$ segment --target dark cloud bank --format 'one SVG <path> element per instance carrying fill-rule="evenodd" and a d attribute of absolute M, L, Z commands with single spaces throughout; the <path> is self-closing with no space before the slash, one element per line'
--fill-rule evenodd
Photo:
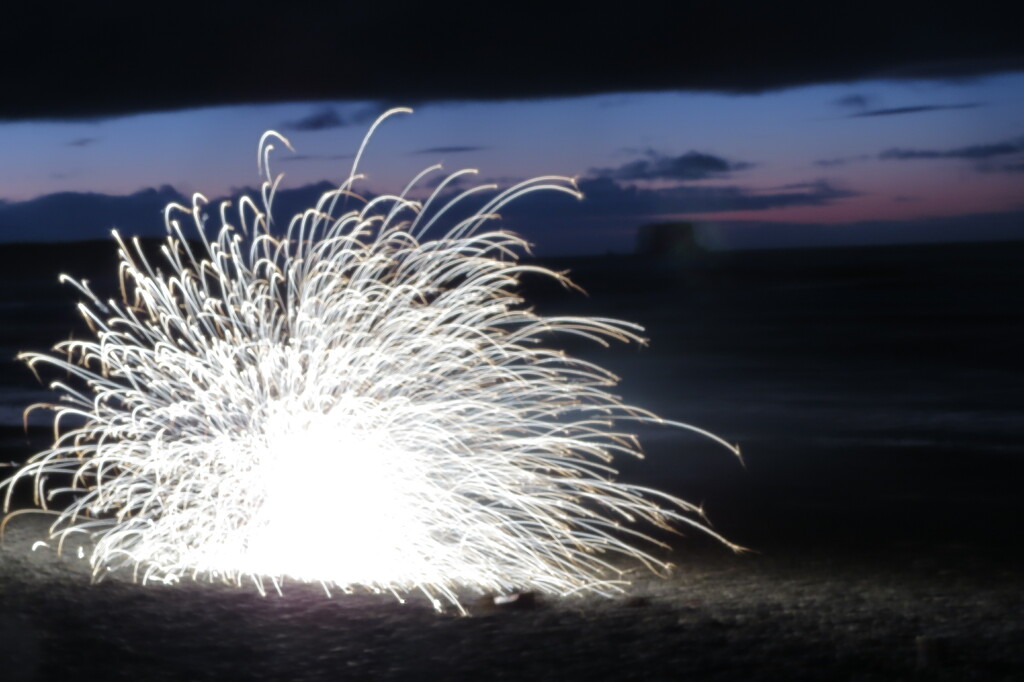
<path fill-rule="evenodd" d="M 536 244 L 538 253 L 563 254 L 631 250 L 638 226 L 666 220 L 665 216 L 763 211 L 782 208 L 823 206 L 858 196 L 857 192 L 824 178 L 761 190 L 742 185 L 742 174 L 755 164 L 693 149 L 676 155 L 648 149 L 634 152 L 639 157 L 613 167 L 592 168 L 577 183 L 586 200 L 578 202 L 561 193 L 539 192 L 507 205 L 502 212 L 503 224 Z M 64 241 L 105 238 L 114 226 L 126 234 L 156 236 L 164 235 L 163 210 L 169 202 L 187 204 L 191 201 L 170 186 L 120 196 L 64 192 L 21 202 L 0 202 L 0 241 Z M 943 219 L 888 221 L 840 225 L 796 225 L 753 220 L 720 222 L 706 234 L 714 236 L 714 245 L 721 248 L 773 248 L 902 242 L 1010 239 L 1024 238 L 1020 213 L 1003 213 Z M 1024 137 L 1003 141 L 944 149 L 892 148 L 873 155 L 819 161 L 817 165 L 828 167 L 868 158 L 898 161 L 922 159 L 965 159 L 975 162 L 979 170 L 1012 172 L 1023 170 L 1024 141 Z M 292 216 L 315 204 L 321 194 L 335 187 L 327 181 L 277 192 L 273 215 L 282 228 Z M 297 130 L 315 130 L 345 123 L 334 109 L 322 109 L 290 124 Z M 429 148 L 412 153 L 449 154 L 472 153 L 483 147 L 462 145 Z M 478 209 L 488 197 L 480 195 L 469 198 L 447 216 L 457 223 L 459 214 Z M 454 183 L 446 190 L 452 197 L 465 189 L 464 183 Z M 865 103 L 862 97 L 853 97 L 843 104 L 859 107 Z M 244 188 L 235 192 L 258 196 L 256 189 Z M 515 179 L 495 183 L 506 187 Z M 291 160 L 321 158 L 294 156 Z M 214 206 L 224 199 L 211 200 Z"/>
<path fill-rule="evenodd" d="M 559 254 L 631 251 L 638 226 L 674 215 L 764 211 L 779 208 L 824 206 L 859 195 L 824 178 L 766 189 L 745 188 L 736 178 L 754 164 L 694 150 L 672 156 L 649 149 L 617 167 L 593 168 L 577 183 L 586 200 L 577 201 L 561 193 L 537 192 L 504 207 L 502 225 L 519 233 L 535 244 L 538 254 Z M 711 245 L 718 248 L 777 248 L 855 244 L 1024 238 L 1023 213 L 1003 213 L 940 219 L 881 221 L 839 225 L 798 225 L 761 221 L 719 221 L 704 231 Z M 170 201 L 189 205 L 190 201 L 169 185 L 124 196 L 80 193 L 55 193 L 24 202 L 0 202 L 0 241 L 61 241 L 105 238 L 114 226 L 125 234 L 153 237 L 164 235 L 163 210 Z M 895 160 L 952 158 L 1010 165 L 1018 163 L 1017 153 L 1024 151 L 1024 138 L 1009 141 L 941 150 L 893 149 L 880 153 L 877 158 Z M 277 192 L 273 214 L 282 230 L 291 216 L 311 206 L 334 185 L 323 182 Z M 488 199 L 481 194 L 463 202 L 447 216 L 454 223 Z M 424 149 L 423 153 L 469 153 L 480 148 L 471 146 Z M 447 191 L 452 197 L 466 187 L 453 185 Z M 258 197 L 256 189 L 244 188 L 236 192 Z M 836 159 L 821 165 L 836 165 L 849 160 Z M 729 180 L 730 184 L 700 182 Z"/>
<path fill-rule="evenodd" d="M 15 29 L 0 44 L 0 62 L 13 66 L 5 71 L 5 97 L 0 98 L 0 119 L 100 117 L 134 112 L 227 104 L 306 100 L 406 100 L 498 99 L 673 89 L 738 93 L 752 93 L 823 82 L 851 82 L 867 78 L 916 79 L 961 79 L 1024 68 L 1024 40 L 1018 22 L 1006 20 L 1006 4 L 980 0 L 958 10 L 928 2 L 799 3 L 791 0 L 767 3 L 734 3 L 682 0 L 672 3 L 633 3 L 610 14 L 591 4 L 574 9 L 525 2 L 496 18 L 477 4 L 451 2 L 441 11 L 432 3 L 329 2 L 311 12 L 298 5 L 254 6 L 241 13 L 230 3 L 205 3 L 200 13 L 178 8 L 181 34 L 194 49 L 162 45 L 154 37 L 160 20 L 145 3 L 109 9 L 86 3 L 54 10 L 42 3 L 13 5 L 4 22 Z M 324 112 L 318 117 L 292 122 L 302 130 L 346 123 L 344 119 Z"/>
<path fill-rule="evenodd" d="M 129 195 L 110 195 L 94 193 L 60 192 L 21 202 L 0 202 L 0 242 L 38 242 L 79 241 L 109 238 L 113 228 L 126 236 L 157 237 L 166 235 L 164 220 L 165 207 L 172 202 L 191 207 L 191 199 L 167 184 L 158 189 L 148 188 Z M 293 189 L 280 190 L 275 196 L 275 216 L 285 219 L 314 204 L 319 197 L 334 186 L 325 181 Z M 245 187 L 236 195 L 247 194 L 259 203 L 259 191 Z M 191 219 L 188 215 L 177 214 L 187 236 Z M 210 210 L 211 221 L 217 225 L 216 210 Z M 211 200 L 210 205 L 216 207 L 223 199 Z M 229 220 L 238 214 L 228 211 Z"/>
<path fill-rule="evenodd" d="M 97 239 L 108 237 L 115 226 L 124 234 L 146 236 L 153 235 L 153 225 L 162 227 L 163 208 L 170 202 L 187 203 L 187 199 L 170 186 L 163 186 L 158 189 L 148 188 L 127 196 L 118 196 L 95 193 L 60 192 L 21 202 L 6 202 L 0 205 L 0 242 L 41 242 Z"/>
<path fill-rule="evenodd" d="M 742 171 L 753 167 L 752 163 L 731 161 L 715 155 L 694 151 L 690 151 L 678 156 L 668 156 L 652 150 L 646 150 L 644 158 L 626 163 L 616 168 L 599 168 L 591 169 L 590 174 L 617 180 L 698 180 L 716 177 L 724 177 L 735 171 Z"/>
<path fill-rule="evenodd" d="M 679 186 L 657 190 L 622 184 L 607 176 L 581 178 L 578 184 L 586 198 L 581 202 L 559 193 L 535 193 L 505 207 L 502 225 L 518 232 L 536 245 L 537 254 L 627 252 L 633 249 L 636 228 L 670 213 L 715 213 L 801 206 L 822 206 L 857 194 L 821 180 L 758 191 L 738 186 Z M 1024 211 L 1017 212 L 905 221 L 881 221 L 835 225 L 796 225 L 762 221 L 730 221 L 718 223 L 705 230 L 708 244 L 716 248 L 775 248 L 940 241 L 968 241 L 1024 238 Z M 188 205 L 190 200 L 169 186 L 118 196 L 87 193 L 57 193 L 22 202 L 0 202 L 0 242 L 43 242 L 106 239 L 114 226 L 124 235 L 155 237 L 164 236 L 163 208 L 171 201 Z M 275 217 L 282 226 L 292 215 L 314 204 L 322 193 L 334 187 L 331 183 L 325 182 L 279 191 L 275 198 Z M 189 216 L 181 217 L 187 234 L 191 229 Z M 216 210 L 210 210 L 212 224 L 217 225 Z M 474 204 L 466 203 L 463 210 L 476 209 Z M 257 197 L 252 189 L 243 192 Z"/>

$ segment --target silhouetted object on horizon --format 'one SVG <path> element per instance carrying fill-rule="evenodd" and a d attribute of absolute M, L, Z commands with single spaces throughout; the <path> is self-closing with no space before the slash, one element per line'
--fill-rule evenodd
<path fill-rule="evenodd" d="M 636 239 L 636 254 L 644 256 L 662 259 L 691 257 L 705 249 L 697 242 L 695 235 L 696 228 L 692 222 L 667 222 L 647 224 L 638 228 Z"/>

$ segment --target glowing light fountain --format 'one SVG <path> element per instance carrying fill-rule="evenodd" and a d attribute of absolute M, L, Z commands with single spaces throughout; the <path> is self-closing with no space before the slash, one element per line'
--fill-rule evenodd
<path fill-rule="evenodd" d="M 56 407 L 56 441 L 5 481 L 7 510 L 15 482 L 31 478 L 42 508 L 59 492 L 73 492 L 73 502 L 59 513 L 47 539 L 61 544 L 70 533 L 87 533 L 94 540 L 88 558 L 95 578 L 127 566 L 142 583 L 188 577 L 277 587 L 288 579 L 321 583 L 326 590 L 423 591 L 437 607 L 459 605 L 459 588 L 497 592 L 526 588 L 560 596 L 588 590 L 608 595 L 623 585 L 622 555 L 660 573 L 669 566 L 632 543 L 656 543 L 641 527 L 689 524 L 722 539 L 701 523 L 698 508 L 671 495 L 614 481 L 613 456 L 640 456 L 636 439 L 617 424 L 624 421 L 664 423 L 700 432 L 736 450 L 714 435 L 625 404 L 606 390 L 617 378 L 598 366 L 537 344 L 556 331 L 606 344 L 608 340 L 643 342 L 635 324 L 601 318 L 541 317 L 523 306 L 515 291 L 522 272 L 540 273 L 572 287 L 565 275 L 517 260 L 528 245 L 518 236 L 492 227 L 502 205 L 541 189 L 581 197 L 571 178 L 538 177 L 497 193 L 483 208 L 443 231 L 435 225 L 489 185 L 454 192 L 454 181 L 476 171 L 462 170 L 441 181 L 423 203 L 409 195 L 438 165 L 419 173 L 401 194 L 362 199 L 353 192 L 359 160 L 373 131 L 395 108 L 374 123 L 359 149 L 349 179 L 290 222 L 285 234 L 276 236 L 268 215 L 280 177 L 270 174 L 270 151 L 285 138 L 271 130 L 261 138 L 262 207 L 248 197 L 219 207 L 220 229 L 207 236 L 204 196 L 195 194 L 192 207 L 170 204 L 164 213 L 168 232 L 159 269 L 151 265 L 137 240 L 130 249 L 118 235 L 122 300 L 101 301 L 85 283 L 68 279 L 89 301 L 79 305 L 96 338 L 58 343 L 59 356 L 23 353 L 29 366 L 50 365 L 71 379 L 54 383 L 65 401 Z M 188 241 L 177 216 L 190 214 L 200 246 Z M 73 476 L 71 488 L 47 485 L 54 473 Z"/>

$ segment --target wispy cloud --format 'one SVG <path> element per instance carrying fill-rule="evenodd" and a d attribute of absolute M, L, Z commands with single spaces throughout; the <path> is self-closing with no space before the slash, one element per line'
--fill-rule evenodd
<path fill-rule="evenodd" d="M 77 138 L 66 143 L 67 146 L 78 147 L 85 147 L 93 144 L 99 141 L 100 138 L 96 137 L 84 137 L 80 138 Z"/>
<path fill-rule="evenodd" d="M 354 158 L 353 154 L 312 155 L 310 154 L 296 154 L 289 156 L 282 156 L 276 160 L 283 162 L 319 161 L 330 161 L 345 160 Z"/>
<path fill-rule="evenodd" d="M 980 107 L 981 103 L 962 103 L 960 104 L 936 105 L 920 105 L 868 110 L 856 112 L 847 116 L 850 118 L 873 117 L 899 115 L 950 110 L 970 109 Z"/>
<path fill-rule="evenodd" d="M 752 163 L 731 161 L 719 156 L 695 151 L 690 151 L 678 156 L 669 156 L 648 149 L 645 153 L 646 158 L 635 160 L 613 168 L 593 168 L 588 172 L 594 176 L 619 180 L 699 180 L 714 177 L 723 177 L 735 171 L 745 170 L 752 167 Z"/>
<path fill-rule="evenodd" d="M 871 158 L 869 155 L 859 155 L 855 156 L 845 157 L 839 157 L 815 160 L 814 165 L 819 167 L 826 168 L 837 167 L 842 166 Z"/>
<path fill-rule="evenodd" d="M 485 146 L 465 145 L 453 145 L 451 146 L 440 146 L 427 148 L 414 151 L 409 153 L 415 155 L 438 154 L 451 154 L 475 152 L 489 148 Z"/>
<path fill-rule="evenodd" d="M 343 127 L 351 123 L 345 120 L 334 107 L 322 107 L 301 118 L 283 122 L 280 127 L 285 130 L 308 132 Z"/>
<path fill-rule="evenodd" d="M 944 149 L 922 149 L 892 148 L 879 153 L 878 158 L 884 160 L 952 159 L 983 160 L 995 157 L 1015 154 L 1024 152 L 1024 137 L 1013 140 L 987 144 L 973 145 Z"/>
<path fill-rule="evenodd" d="M 997 164 L 978 164 L 978 170 L 985 172 L 1024 173 L 1024 160 L 1009 163 Z"/>
<path fill-rule="evenodd" d="M 861 94 L 851 94 L 837 99 L 833 101 L 833 104 L 840 107 L 850 109 L 865 109 L 868 107 L 871 100 L 868 96 Z"/>
<path fill-rule="evenodd" d="M 354 109 L 347 109 L 344 114 L 336 106 L 326 105 L 320 106 L 301 118 L 284 121 L 279 126 L 281 130 L 304 132 L 312 132 L 355 125 L 364 125 L 373 121 L 381 114 L 396 106 L 412 106 L 406 102 L 396 103 L 389 100 L 380 100 Z"/>

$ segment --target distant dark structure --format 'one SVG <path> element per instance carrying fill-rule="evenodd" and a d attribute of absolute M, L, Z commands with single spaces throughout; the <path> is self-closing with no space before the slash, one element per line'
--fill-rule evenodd
<path fill-rule="evenodd" d="M 703 247 L 698 244 L 695 235 L 695 225 L 690 222 L 666 222 L 647 224 L 642 226 L 638 229 L 636 237 L 636 254 L 650 258 L 667 259 L 683 259 L 691 257 L 703 251 Z"/>

